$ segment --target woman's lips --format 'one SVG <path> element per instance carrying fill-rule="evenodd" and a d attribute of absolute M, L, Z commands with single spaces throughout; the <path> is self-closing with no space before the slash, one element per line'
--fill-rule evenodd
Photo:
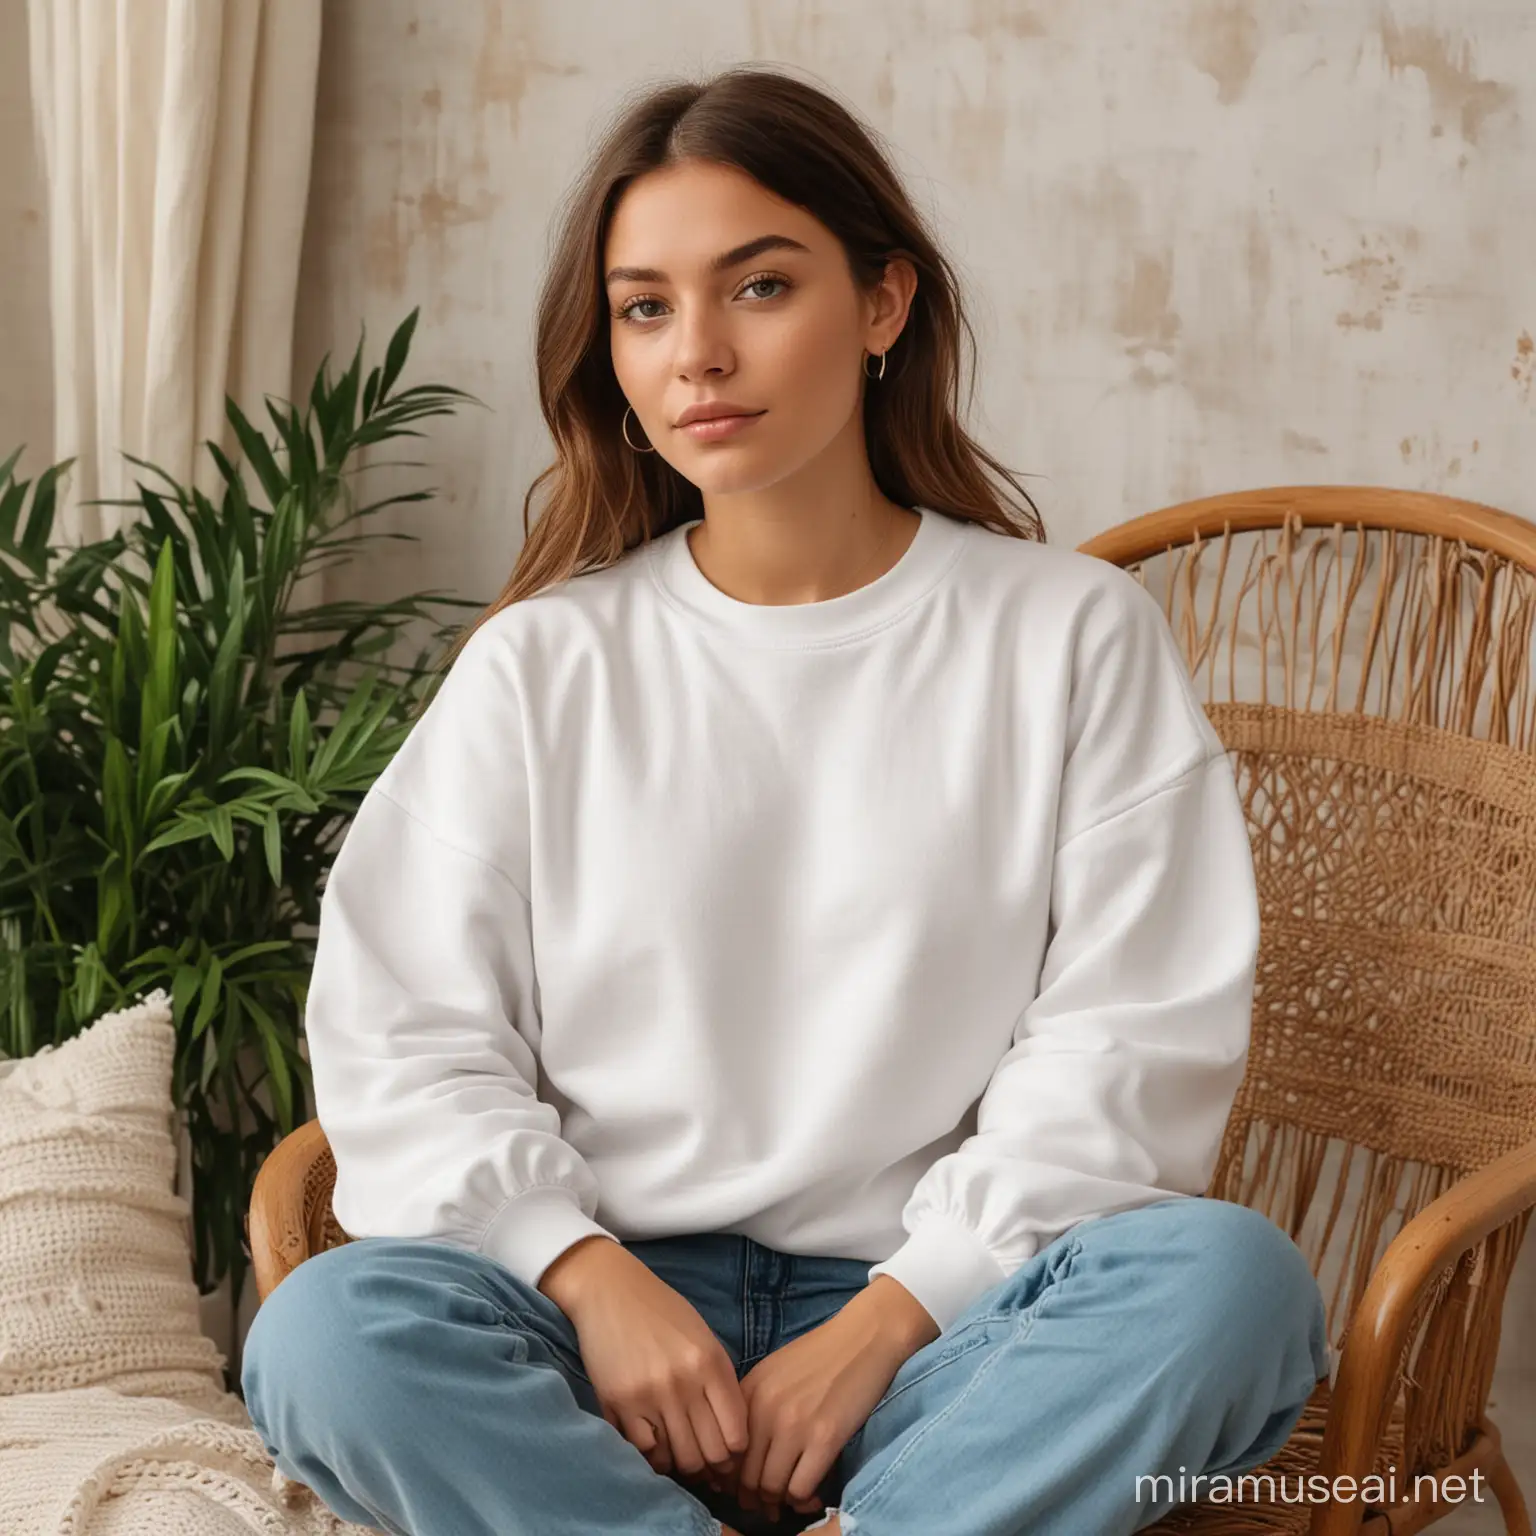
<path fill-rule="evenodd" d="M 714 441 L 730 437 L 747 428 L 766 412 L 760 411 L 755 413 L 716 417 L 688 423 L 680 429 L 697 441 Z"/>

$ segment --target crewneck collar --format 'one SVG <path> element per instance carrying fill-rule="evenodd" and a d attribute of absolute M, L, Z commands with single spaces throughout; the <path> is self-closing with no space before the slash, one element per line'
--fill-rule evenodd
<path fill-rule="evenodd" d="M 917 507 L 921 520 L 911 542 L 896 563 L 878 577 L 848 593 L 822 601 L 777 605 L 751 603 L 736 599 L 712 584 L 697 566 L 687 540 L 687 531 L 704 523 L 702 517 L 676 527 L 649 542 L 650 571 L 667 599 L 693 616 L 753 644 L 773 648 L 802 648 L 839 644 L 884 626 L 937 585 L 959 558 L 967 531 L 966 525 L 930 509 Z"/>

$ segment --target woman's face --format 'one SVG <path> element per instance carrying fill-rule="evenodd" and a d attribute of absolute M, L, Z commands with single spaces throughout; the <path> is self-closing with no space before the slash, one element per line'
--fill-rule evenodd
<path fill-rule="evenodd" d="M 859 292 L 838 239 L 811 214 L 775 196 L 737 168 L 689 160 L 638 178 L 625 189 L 611 219 L 603 258 L 612 358 L 618 382 L 631 408 L 628 435 L 643 447 L 646 442 L 703 493 L 728 494 L 762 489 L 799 471 L 850 431 L 862 434 L 863 357 L 886 349 L 901 329 L 915 284 L 910 262 L 892 261 L 881 285 L 872 295 Z M 754 416 L 719 435 L 678 424 L 688 407 L 726 401 Z"/>

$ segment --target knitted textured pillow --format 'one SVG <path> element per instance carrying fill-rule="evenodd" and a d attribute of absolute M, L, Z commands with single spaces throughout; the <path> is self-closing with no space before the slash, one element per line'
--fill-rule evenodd
<path fill-rule="evenodd" d="M 171 1090 L 175 1035 L 170 998 L 159 989 L 132 1007 L 104 1016 L 70 1040 L 26 1058 L 0 1062 L 0 1396 L 100 1385 L 125 1394 L 199 1401 L 223 1390 L 224 1355 L 202 1331 L 189 1247 L 188 1201 L 174 1194 L 177 1158 Z"/>

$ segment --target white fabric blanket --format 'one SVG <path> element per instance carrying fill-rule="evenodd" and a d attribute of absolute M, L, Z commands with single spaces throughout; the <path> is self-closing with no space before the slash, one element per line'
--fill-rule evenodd
<path fill-rule="evenodd" d="M 311 1490 L 280 1475 L 238 1397 L 213 1389 L 195 1400 L 129 1396 L 103 1386 L 0 1396 L 0 1531 L 6 1536 L 251 1536 L 352 1536 L 374 1529 L 338 1519 Z"/>

